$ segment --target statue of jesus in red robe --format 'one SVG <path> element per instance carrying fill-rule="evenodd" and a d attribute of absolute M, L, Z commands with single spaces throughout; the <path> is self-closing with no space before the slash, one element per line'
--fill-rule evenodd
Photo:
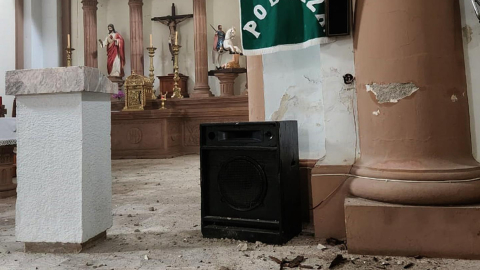
<path fill-rule="evenodd" d="M 124 77 L 125 55 L 125 46 L 123 37 L 117 32 L 116 32 L 113 24 L 109 24 L 108 27 L 109 34 L 107 36 L 104 41 L 99 40 L 101 47 L 106 47 L 108 57 L 107 62 L 107 67 L 108 75 L 118 77 Z"/>

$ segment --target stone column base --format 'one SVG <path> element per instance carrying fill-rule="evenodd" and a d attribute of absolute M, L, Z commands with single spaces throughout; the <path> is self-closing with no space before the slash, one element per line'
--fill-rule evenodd
<path fill-rule="evenodd" d="M 441 206 L 411 206 L 390 204 L 355 198 L 346 198 L 345 203 L 345 216 L 348 250 L 350 254 L 396 256 L 416 256 L 467 259 L 480 259 L 480 226 L 480 205 L 468 206 L 455 206 L 449 207 Z"/>
<path fill-rule="evenodd" d="M 31 242 L 25 243 L 25 253 L 55 253 L 59 254 L 70 253 L 79 253 L 83 250 L 87 249 L 94 246 L 100 242 L 106 239 L 106 230 L 83 243 L 45 243 L 47 242 L 33 243 Z"/>

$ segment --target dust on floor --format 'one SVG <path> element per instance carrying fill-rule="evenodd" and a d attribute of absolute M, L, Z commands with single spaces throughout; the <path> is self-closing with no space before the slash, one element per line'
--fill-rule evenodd
<path fill-rule="evenodd" d="M 470 261 L 421 258 L 381 257 L 351 255 L 339 245 L 327 245 L 324 240 L 314 239 L 312 235 L 307 233 L 295 238 L 284 246 L 272 246 L 259 243 L 255 244 L 225 239 L 203 239 L 200 230 L 200 209 L 199 156 L 187 156 L 172 159 L 158 160 L 129 160 L 113 161 L 113 227 L 109 229 L 107 240 L 80 254 L 69 255 L 33 254 L 22 253 L 23 244 L 15 242 L 15 198 L 0 200 L 0 269 L 43 269 L 47 270 L 66 269 L 132 270 L 137 269 L 210 269 L 215 270 L 280 269 L 280 265 L 269 257 L 293 259 L 299 255 L 307 258 L 301 265 L 315 269 L 328 269 L 332 261 L 340 254 L 345 258 L 335 269 L 470 269 L 480 269 L 480 262 Z M 322 243 L 328 248 L 322 251 L 316 246 Z"/>

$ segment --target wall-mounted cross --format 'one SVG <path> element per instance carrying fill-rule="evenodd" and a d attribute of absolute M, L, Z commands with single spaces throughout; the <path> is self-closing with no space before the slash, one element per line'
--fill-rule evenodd
<path fill-rule="evenodd" d="M 161 17 L 155 17 L 150 20 L 155 21 L 156 21 L 161 23 L 169 27 L 170 33 L 169 45 L 170 51 L 172 55 L 172 62 L 174 57 L 172 46 L 173 45 L 175 41 L 175 33 L 177 29 L 177 25 L 182 22 L 186 20 L 186 19 L 193 18 L 193 14 L 177 15 L 176 14 L 176 8 L 174 3 L 172 3 L 172 15 L 165 16 Z"/>

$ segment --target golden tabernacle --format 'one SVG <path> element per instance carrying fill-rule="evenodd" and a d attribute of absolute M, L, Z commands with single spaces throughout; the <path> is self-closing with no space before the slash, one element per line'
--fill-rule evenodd
<path fill-rule="evenodd" d="M 127 78 L 125 82 L 125 106 L 122 111 L 139 111 L 144 110 L 145 105 L 147 100 L 150 100 L 154 96 L 153 91 L 153 79 L 141 75 L 135 74 L 133 71 L 132 75 Z"/>

